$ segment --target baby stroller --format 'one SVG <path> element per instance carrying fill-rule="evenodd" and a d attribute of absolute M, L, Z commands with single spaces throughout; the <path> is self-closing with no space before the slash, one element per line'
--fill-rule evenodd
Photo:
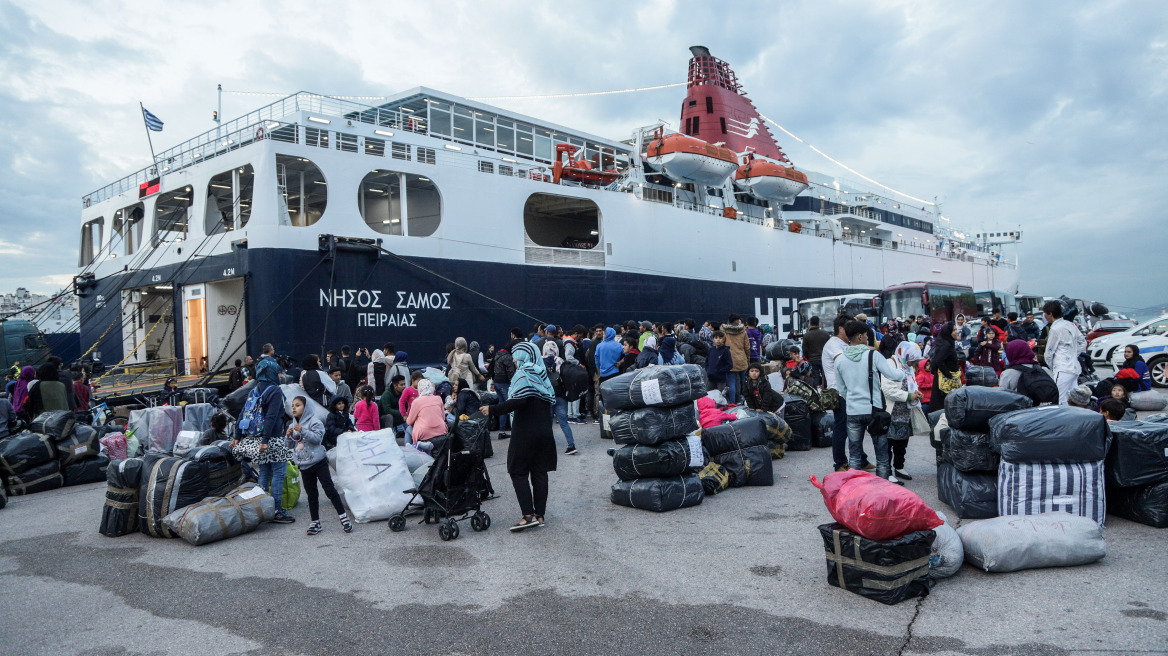
<path fill-rule="evenodd" d="M 445 542 L 459 537 L 459 522 L 469 519 L 472 529 L 477 532 L 487 530 L 492 522 L 489 515 L 481 510 L 481 504 L 492 492 L 483 454 L 483 440 L 478 439 L 480 431 L 475 429 L 480 423 L 485 429 L 485 418 L 456 423 L 447 435 L 432 439 L 434 462 L 418 487 L 406 492 L 414 495 L 404 510 L 391 516 L 387 522 L 391 531 L 398 532 L 405 530 L 407 512 L 421 506 L 424 524 L 439 523 L 439 537 Z M 421 496 L 421 504 L 414 503 Z"/>

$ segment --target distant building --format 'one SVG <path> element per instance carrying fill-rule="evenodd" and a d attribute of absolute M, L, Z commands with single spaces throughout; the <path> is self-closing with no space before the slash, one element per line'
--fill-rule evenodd
<path fill-rule="evenodd" d="M 12 293 L 0 294 L 0 317 L 16 319 L 24 319 L 32 321 L 45 333 L 78 332 L 78 297 L 69 292 L 54 296 L 33 293 L 23 287 L 19 287 Z"/>

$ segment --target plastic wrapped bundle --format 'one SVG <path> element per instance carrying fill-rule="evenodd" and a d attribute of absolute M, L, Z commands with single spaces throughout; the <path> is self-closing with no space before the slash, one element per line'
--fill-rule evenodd
<path fill-rule="evenodd" d="M 1106 556 L 1106 547 L 1100 525 L 1089 519 L 1059 512 L 1026 516 L 1004 516 L 963 526 L 957 531 L 962 540 L 966 561 L 987 572 L 1011 572 L 1025 569 L 1081 565 L 1095 562 Z"/>
<path fill-rule="evenodd" d="M 466 419 L 458 419 L 450 431 L 461 440 L 465 450 L 477 450 L 482 453 L 484 458 L 493 457 L 493 446 L 490 439 L 490 434 L 487 428 L 487 417 L 476 412 L 475 415 Z"/>
<path fill-rule="evenodd" d="M 809 477 L 810 482 L 820 490 L 826 507 L 836 521 L 858 534 L 873 540 L 885 540 L 914 531 L 934 528 L 941 523 L 937 513 L 912 491 L 862 470 L 849 470 L 828 474 L 821 483 L 814 475 Z"/>
<path fill-rule="evenodd" d="M 701 436 L 703 447 L 713 456 L 754 446 L 766 446 L 768 442 L 766 424 L 761 418 L 753 418 L 743 419 L 701 430 Z"/>
<path fill-rule="evenodd" d="M 138 530 L 139 493 L 143 462 L 139 457 L 113 462 L 106 470 L 107 488 L 99 532 L 108 537 L 119 537 Z"/>
<path fill-rule="evenodd" d="M 999 382 L 999 377 L 992 367 L 982 366 L 971 366 L 966 371 L 966 384 L 969 386 L 976 386 L 993 388 L 998 386 Z"/>
<path fill-rule="evenodd" d="M 184 459 L 204 465 L 207 474 L 208 496 L 222 496 L 242 482 L 243 475 L 241 463 L 235 458 L 230 449 L 229 442 L 221 441 L 211 445 L 195 448 L 185 454 Z"/>
<path fill-rule="evenodd" d="M 937 534 L 931 548 L 930 571 L 929 576 L 934 579 L 951 577 L 959 571 L 964 561 L 964 550 L 962 542 L 955 529 L 948 524 L 946 516 L 938 511 L 938 516 L 944 523 L 932 529 Z"/>
<path fill-rule="evenodd" d="M 130 418 L 126 426 L 127 430 L 136 430 L 135 435 L 144 446 L 147 451 L 155 451 L 169 453 L 173 450 L 174 445 L 182 426 L 182 408 L 174 406 L 161 406 L 131 411 Z"/>
<path fill-rule="evenodd" d="M 182 395 L 182 399 L 188 406 L 193 405 L 207 405 L 214 404 L 219 402 L 219 394 L 217 389 L 213 388 L 190 388 L 183 391 Z"/>
<path fill-rule="evenodd" d="M 653 446 L 689 434 L 699 428 L 698 415 L 695 404 L 691 401 L 673 407 L 649 407 L 619 412 L 611 415 L 608 424 L 608 429 L 616 443 L 624 445 L 639 444 Z"/>
<path fill-rule="evenodd" d="M 384 519 L 403 510 L 413 495 L 404 493 L 415 486 L 414 481 L 392 428 L 378 431 L 345 433 L 338 437 L 338 445 L 332 451 L 336 453 L 334 481 L 341 492 L 354 520 L 363 523 Z"/>
<path fill-rule="evenodd" d="M 239 417 L 245 404 L 250 391 L 255 388 L 257 384 L 257 380 L 253 379 L 238 389 L 232 392 L 223 398 L 223 404 L 227 411 L 233 416 L 237 418 Z"/>
<path fill-rule="evenodd" d="M 1001 455 L 1003 460 L 1013 463 L 1072 463 L 1095 462 L 1105 459 L 1110 445 L 1111 436 L 1104 416 L 1087 409 L 1068 406 L 1043 406 L 994 417 L 990 422 L 993 449 Z"/>
<path fill-rule="evenodd" d="M 54 460 L 57 454 L 53 439 L 47 435 L 28 432 L 26 431 L 0 441 L 0 468 L 6 477 L 18 476 L 33 468 Z"/>
<path fill-rule="evenodd" d="M 816 448 L 827 448 L 833 446 L 834 430 L 834 415 L 828 412 L 812 412 L 811 420 L 812 446 Z"/>
<path fill-rule="evenodd" d="M 887 540 L 873 540 L 860 536 L 838 523 L 819 525 L 827 559 L 828 583 L 885 604 L 894 605 L 907 599 L 928 596 L 932 583 L 929 577 L 931 552 L 935 537 L 934 530 L 920 530 Z"/>
<path fill-rule="evenodd" d="M 162 519 L 168 529 L 192 545 L 198 546 L 238 536 L 255 530 L 262 523 L 271 521 L 275 515 L 275 500 L 255 483 L 245 483 L 221 497 L 208 498 L 170 513 Z"/>
<path fill-rule="evenodd" d="M 124 433 L 118 432 L 113 433 L 109 433 L 99 438 L 99 442 L 112 460 L 123 460 L 129 457 L 127 440 Z"/>
<path fill-rule="evenodd" d="M 177 437 L 173 449 L 173 455 L 181 457 L 186 455 L 191 450 L 199 447 L 199 443 L 202 438 L 202 432 L 193 430 L 181 430 Z"/>
<path fill-rule="evenodd" d="M 999 457 L 991 448 L 991 440 L 989 432 L 965 430 L 954 428 L 950 428 L 943 443 L 943 456 L 944 460 L 963 472 L 974 472 L 983 471 L 996 472 L 998 468 Z"/>
<path fill-rule="evenodd" d="M 785 420 L 777 414 L 748 408 L 737 407 L 731 412 L 741 419 L 758 418 L 764 423 L 766 430 L 766 437 L 769 443 L 769 449 L 773 458 L 778 459 L 783 457 L 791 438 L 792 430 Z"/>
<path fill-rule="evenodd" d="M 1107 489 L 1107 509 L 1109 513 L 1129 520 L 1157 528 L 1168 528 L 1168 482 L 1153 485 L 1137 487 L 1111 487 Z"/>
<path fill-rule="evenodd" d="M 285 416 L 291 418 L 292 405 L 293 401 L 296 397 L 304 397 L 307 402 L 304 413 L 308 416 L 314 416 L 320 420 L 322 424 L 326 423 L 328 416 L 328 410 L 308 396 L 307 392 L 298 384 L 292 384 L 288 385 L 281 385 L 280 388 L 283 395 Z"/>
<path fill-rule="evenodd" d="M 142 533 L 155 537 L 171 538 L 175 536 L 162 521 L 165 516 L 176 510 L 200 501 L 208 492 L 208 482 L 205 464 L 150 451 L 143 458 L 143 472 L 139 489 L 140 506 L 139 511 L 140 529 Z"/>
<path fill-rule="evenodd" d="M 798 396 L 792 395 L 784 395 L 783 417 L 791 431 L 791 437 L 787 447 L 787 451 L 809 451 L 812 447 L 811 415 L 809 408 L 805 400 Z"/>
<path fill-rule="evenodd" d="M 209 403 L 194 403 L 182 407 L 184 420 L 183 418 L 182 430 L 187 431 L 195 431 L 202 433 L 210 429 L 210 419 L 216 412 L 216 407 Z"/>
<path fill-rule="evenodd" d="M 57 440 L 55 446 L 62 466 L 66 466 L 95 457 L 100 451 L 100 444 L 96 430 L 87 425 L 77 424 L 69 437 Z"/>
<path fill-rule="evenodd" d="M 61 468 L 65 486 L 102 482 L 106 480 L 106 473 L 110 460 L 106 454 L 100 453 L 93 457 L 67 465 Z"/>
<path fill-rule="evenodd" d="M 704 459 L 700 437 L 695 435 L 683 439 L 669 440 L 654 446 L 642 445 L 627 445 L 617 449 L 613 456 L 613 467 L 621 481 L 635 480 L 639 478 L 668 477 L 679 475 L 692 468 L 696 469 L 704 466 Z"/>
<path fill-rule="evenodd" d="M 1152 415 L 1144 418 L 1142 421 L 1153 423 L 1168 423 L 1168 414 L 1161 413 L 1161 414 Z"/>
<path fill-rule="evenodd" d="M 984 519 L 998 516 L 998 492 L 996 472 L 978 472 L 966 473 L 960 471 L 950 463 L 938 464 L 937 475 L 938 498 L 953 510 L 959 519 Z"/>
<path fill-rule="evenodd" d="M 597 399 L 597 409 L 601 419 L 601 439 L 614 439 L 611 429 L 611 423 L 612 415 L 608 414 L 602 399 Z"/>
<path fill-rule="evenodd" d="M 714 495 L 731 487 L 731 474 L 723 467 L 710 459 L 703 468 L 697 473 L 702 484 L 705 495 Z"/>
<path fill-rule="evenodd" d="M 774 484 L 773 464 L 770 452 L 766 446 L 749 446 L 739 450 L 726 452 L 712 457 L 713 461 L 722 466 L 728 471 L 731 477 L 731 483 L 732 487 L 751 486 L 770 486 Z"/>
<path fill-rule="evenodd" d="M 493 405 L 499 402 L 498 394 L 495 392 L 487 391 L 479 392 L 480 405 Z"/>
<path fill-rule="evenodd" d="M 967 430 L 987 430 L 990 419 L 1000 415 L 1033 407 L 1033 402 L 1030 398 L 1010 391 L 991 388 L 965 386 L 949 394 L 945 400 L 945 413 L 950 427 Z"/>
<path fill-rule="evenodd" d="M 63 410 L 59 411 L 47 411 L 34 418 L 28 427 L 31 432 L 50 436 L 56 440 L 67 438 L 72 434 L 76 422 L 74 414 L 69 411 Z"/>
<path fill-rule="evenodd" d="M 5 477 L 5 486 L 9 495 L 18 496 L 56 489 L 64 486 L 64 481 L 60 471 L 60 464 L 55 461 L 50 461 L 29 469 L 18 475 Z"/>
<path fill-rule="evenodd" d="M 1140 411 L 1160 411 L 1168 407 L 1168 398 L 1153 390 L 1134 392 L 1129 395 L 1129 401 L 1131 408 Z"/>
<path fill-rule="evenodd" d="M 1011 515 L 1034 515 L 1053 512 L 1063 512 L 1090 518 L 1102 525 L 1105 520 L 1105 502 L 1104 463 L 1040 464 L 1016 464 L 1003 461 L 1000 465 L 998 477 L 998 514 L 1002 516 Z"/>
<path fill-rule="evenodd" d="M 612 486 L 610 498 L 613 504 L 634 508 L 662 512 L 699 505 L 705 496 L 701 479 L 696 472 L 667 478 L 645 478 L 629 481 L 620 481 Z"/>
<path fill-rule="evenodd" d="M 1106 460 L 1106 474 L 1109 485 L 1125 487 L 1141 486 L 1168 482 L 1168 423 L 1132 422 L 1113 422 L 1108 425 L 1113 437 L 1113 443 Z"/>
<path fill-rule="evenodd" d="M 669 407 L 696 400 L 706 394 L 707 382 L 704 370 L 696 365 L 651 367 L 620 375 L 606 381 L 600 385 L 600 392 L 608 411 L 627 410 L 649 406 Z"/>

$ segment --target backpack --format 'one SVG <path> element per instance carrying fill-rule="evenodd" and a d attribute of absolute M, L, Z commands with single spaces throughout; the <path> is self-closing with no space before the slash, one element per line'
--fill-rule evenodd
<path fill-rule="evenodd" d="M 245 436 L 263 436 L 265 423 L 262 394 L 257 386 L 250 391 L 244 405 L 239 422 L 239 431 Z"/>
<path fill-rule="evenodd" d="M 819 405 L 822 411 L 833 411 L 838 408 L 841 400 L 837 389 L 826 387 L 819 392 Z"/>
<path fill-rule="evenodd" d="M 1017 388 L 1018 392 L 1028 397 L 1038 406 L 1046 404 L 1059 404 L 1059 391 L 1057 385 L 1053 379 L 1038 367 L 1021 365 L 1017 367 L 1010 368 L 1019 371 L 1020 377 Z"/>
<path fill-rule="evenodd" d="M 588 390 L 590 381 L 586 369 L 581 365 L 573 365 L 566 363 L 561 367 L 560 378 L 562 385 L 564 398 L 569 402 L 579 400 Z"/>

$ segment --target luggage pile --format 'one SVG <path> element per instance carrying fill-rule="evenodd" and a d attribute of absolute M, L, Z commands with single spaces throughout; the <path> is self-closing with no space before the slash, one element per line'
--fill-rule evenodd
<path fill-rule="evenodd" d="M 29 430 L 3 440 L 0 444 L 0 470 L 4 478 L 4 486 L 8 495 L 17 496 L 55 489 L 65 486 L 105 481 L 110 458 L 101 450 L 98 430 L 84 423 L 78 423 L 73 412 L 66 411 L 50 411 L 41 414 L 29 424 Z"/>
<path fill-rule="evenodd" d="M 1114 422 L 1108 425 L 1114 439 L 1105 462 L 1107 507 L 1109 513 L 1156 528 L 1168 528 L 1168 423 L 1153 416 L 1146 421 Z"/>
<path fill-rule="evenodd" d="M 701 430 L 701 442 L 712 464 L 723 468 L 727 475 L 727 487 L 760 486 L 770 486 L 774 484 L 772 443 L 770 439 L 774 417 L 762 412 L 760 416 L 751 416 Z"/>
<path fill-rule="evenodd" d="M 927 596 L 936 578 L 952 575 L 960 568 L 963 551 L 944 519 L 913 492 L 865 471 L 850 470 L 830 474 L 821 482 L 811 475 L 810 480 L 821 492 L 826 506 L 836 522 L 818 526 L 825 548 L 829 584 L 886 604 L 892 605 L 911 598 Z"/>
<path fill-rule="evenodd" d="M 678 365 L 665 367 L 651 367 L 615 377 L 601 384 L 600 391 L 605 411 L 604 429 L 618 446 L 613 456 L 613 467 L 619 479 L 611 488 L 610 500 L 617 505 L 661 512 L 699 505 L 704 497 L 703 482 L 698 473 L 708 462 L 702 449 L 704 438 L 699 435 L 698 415 L 695 401 L 706 394 L 705 372 L 698 365 Z"/>
<path fill-rule="evenodd" d="M 810 451 L 813 445 L 813 430 L 812 413 L 808 402 L 801 396 L 793 394 L 783 394 L 784 403 L 781 409 L 784 420 L 790 428 L 791 436 L 786 449 L 790 451 Z"/>
<path fill-rule="evenodd" d="M 788 423 L 777 414 L 743 407 L 737 407 L 731 412 L 740 419 L 758 418 L 762 420 L 766 428 L 766 437 L 768 441 L 768 448 L 773 459 L 781 459 L 784 455 L 792 436 L 792 430 Z"/>
<path fill-rule="evenodd" d="M 132 431 L 134 435 L 140 442 L 146 451 L 155 451 L 169 454 L 173 452 L 179 434 L 183 429 L 183 408 L 176 406 L 161 406 L 131 411 L 126 427 L 127 431 Z"/>
<path fill-rule="evenodd" d="M 960 519 L 983 519 L 998 516 L 998 479 L 1000 455 L 992 446 L 990 423 L 994 418 L 1016 411 L 1030 408 L 1034 403 L 1027 397 L 1010 391 L 987 387 L 965 386 L 951 393 L 946 399 L 944 414 L 935 422 L 933 443 L 938 453 L 938 495 L 941 500 L 952 508 Z"/>

